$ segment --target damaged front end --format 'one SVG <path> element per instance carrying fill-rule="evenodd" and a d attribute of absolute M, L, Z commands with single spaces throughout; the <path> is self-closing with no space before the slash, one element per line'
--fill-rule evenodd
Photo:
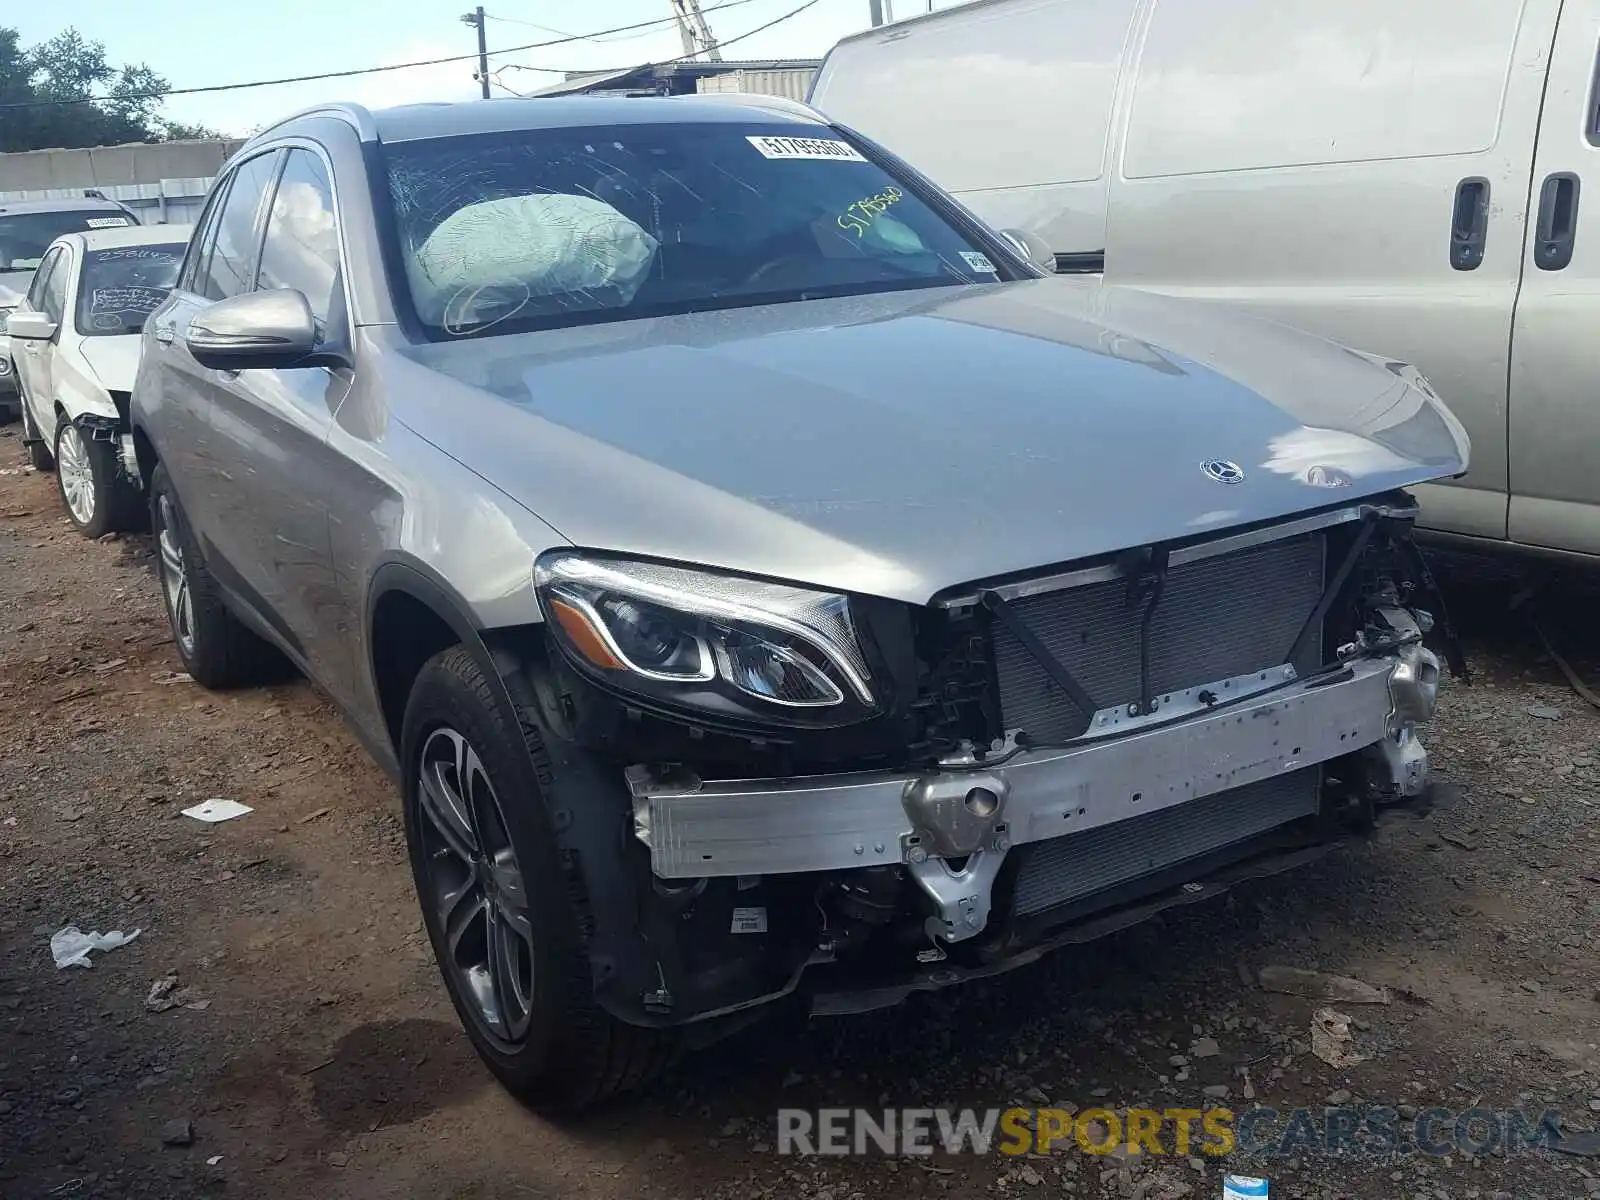
<path fill-rule="evenodd" d="M 144 491 L 145 483 L 135 448 L 130 417 L 130 393 L 123 391 L 111 391 L 105 394 L 109 404 L 102 400 L 100 409 L 86 407 L 72 415 L 72 420 L 87 441 L 108 443 L 114 450 L 119 473 L 128 485 L 140 493 Z"/>
<path fill-rule="evenodd" d="M 1436 707 L 1441 663 L 1423 641 L 1438 620 L 1444 645 L 1453 643 L 1436 592 L 1410 537 L 1414 505 L 1398 494 L 1289 521 L 1138 549 L 1064 570 L 992 580 L 943 593 L 924 608 L 747 580 L 707 599 L 704 573 L 565 553 L 540 561 L 539 589 L 555 647 L 536 702 L 569 773 L 577 762 L 623 767 L 630 824 L 619 855 L 610 816 L 561 804 L 556 820 L 587 918 L 597 995 L 619 1017 L 642 1024 L 680 1024 L 727 1016 L 802 991 L 816 1010 L 847 1011 L 893 1003 L 908 993 L 1012 968 L 1063 942 L 1086 939 L 1248 878 L 1296 866 L 1370 826 L 1378 809 L 1420 797 L 1427 784 L 1428 756 L 1416 732 Z M 692 621 L 674 607 L 687 588 L 700 589 Z"/>

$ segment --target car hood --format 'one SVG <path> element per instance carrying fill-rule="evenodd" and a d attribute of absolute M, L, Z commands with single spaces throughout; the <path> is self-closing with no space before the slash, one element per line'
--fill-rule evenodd
<path fill-rule="evenodd" d="M 101 386 L 109 391 L 131 392 L 139 365 L 141 340 L 138 335 L 87 336 L 78 343 L 81 356 L 88 364 Z"/>
<path fill-rule="evenodd" d="M 32 273 L 5 272 L 0 274 L 0 309 L 16 307 L 25 295 Z"/>
<path fill-rule="evenodd" d="M 401 352 L 404 366 L 425 373 L 402 387 L 388 386 L 397 418 L 509 494 L 578 545 L 746 571 L 921 602 L 951 585 L 1270 520 L 1464 471 L 1467 436 L 1416 372 L 1235 311 L 1077 279 L 1052 278 L 753 307 L 412 347 Z M 1219 483 L 1202 466 L 1213 460 L 1241 468 L 1241 482 Z"/>

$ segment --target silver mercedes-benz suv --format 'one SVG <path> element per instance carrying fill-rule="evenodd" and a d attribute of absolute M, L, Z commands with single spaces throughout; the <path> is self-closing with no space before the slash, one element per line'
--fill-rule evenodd
<path fill-rule="evenodd" d="M 885 150 L 795 103 L 754 97 L 563 99 L 306 111 L 255 136 L 218 178 L 171 298 L 149 318 L 131 415 L 175 638 L 187 669 L 206 686 L 239 685 L 284 655 L 325 689 L 401 786 L 415 882 L 445 985 L 477 1049 L 499 1078 L 532 1104 L 576 1107 L 641 1084 L 689 1024 L 709 1036 L 790 995 L 821 1011 L 858 1010 L 1030 961 L 1044 949 L 1305 861 L 1424 789 L 1428 759 L 1415 729 L 1434 712 L 1440 668 L 1423 639 L 1441 614 L 1411 540 L 1409 485 L 1465 471 L 1463 431 L 1414 370 L 1218 309 L 1044 274 L 1021 237 L 992 232 Z"/>

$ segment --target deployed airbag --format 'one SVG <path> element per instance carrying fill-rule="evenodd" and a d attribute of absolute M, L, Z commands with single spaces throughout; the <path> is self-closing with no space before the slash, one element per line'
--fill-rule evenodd
<path fill-rule="evenodd" d="M 487 200 L 460 208 L 435 227 L 407 263 L 418 315 L 429 322 L 457 326 L 479 321 L 474 310 L 491 305 L 502 309 L 526 299 L 572 293 L 606 291 L 618 305 L 630 302 L 653 263 L 658 243 L 650 233 L 607 203 L 590 197 L 565 194 L 533 194 Z"/>

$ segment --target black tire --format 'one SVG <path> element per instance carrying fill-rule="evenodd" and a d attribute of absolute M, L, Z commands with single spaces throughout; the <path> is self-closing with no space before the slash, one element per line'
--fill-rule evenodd
<path fill-rule="evenodd" d="M 540 783 L 555 776 L 541 732 L 507 709 L 471 654 L 458 645 L 440 653 L 423 666 L 409 697 L 402 730 L 403 793 L 408 846 L 424 920 L 449 996 L 475 1049 L 496 1078 L 521 1102 L 544 1113 L 575 1112 L 642 1089 L 669 1063 L 678 1040 L 669 1032 L 628 1025 L 611 1016 L 594 1000 L 589 962 Z M 457 734 L 482 770 L 456 771 L 481 781 L 462 790 L 469 802 L 446 811 L 476 813 L 469 821 L 453 823 L 468 840 L 452 853 L 440 824 L 425 812 L 422 776 L 428 770 L 435 798 L 450 776 L 448 757 L 434 758 L 432 747 L 451 744 Z M 500 919 L 506 943 L 518 946 L 512 966 L 528 965 L 528 978 L 513 970 L 526 1003 L 513 994 L 505 1004 L 499 976 L 478 974 L 478 986 L 495 998 L 489 1006 L 474 992 L 462 960 L 474 957 L 475 930 L 495 925 L 495 912 L 516 910 L 519 896 L 524 920 Z M 481 914 L 461 923 L 460 954 L 453 954 L 442 907 Z M 500 839 L 508 841 L 516 885 L 488 884 L 506 868 Z M 475 887 L 483 893 L 482 904 L 447 900 Z"/>
<path fill-rule="evenodd" d="M 284 674 L 284 660 L 277 650 L 248 629 L 228 610 L 216 583 L 205 567 L 163 465 L 155 467 L 150 488 L 150 527 L 157 554 L 157 571 L 174 642 L 186 671 L 201 685 L 215 690 L 274 680 Z M 187 613 L 180 617 L 180 583 L 187 587 Z M 175 577 L 174 568 L 181 567 L 181 577 Z"/>
<path fill-rule="evenodd" d="M 38 430 L 35 430 L 25 399 L 21 405 L 21 417 L 24 439 L 27 443 L 27 451 L 30 465 L 40 472 L 54 471 L 55 461 L 50 448 L 44 441 Z"/>
<path fill-rule="evenodd" d="M 91 438 L 66 418 L 61 418 L 54 441 L 58 489 L 68 516 L 78 530 L 91 538 L 135 528 L 142 516 L 141 495 L 122 470 L 115 443 Z"/>

